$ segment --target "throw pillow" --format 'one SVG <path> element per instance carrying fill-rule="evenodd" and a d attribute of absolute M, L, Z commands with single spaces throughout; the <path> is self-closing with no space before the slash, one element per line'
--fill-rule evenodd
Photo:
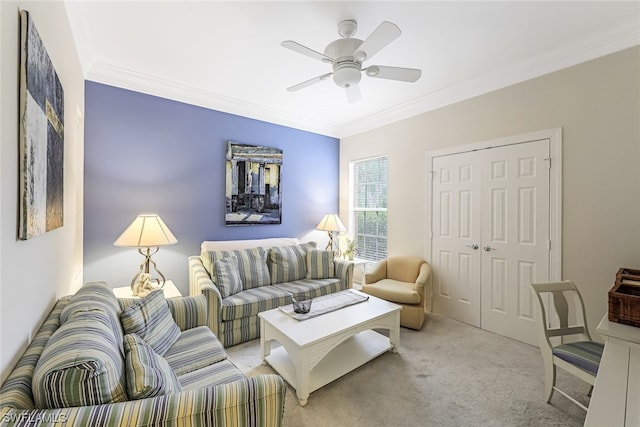
<path fill-rule="evenodd" d="M 90 406 L 127 401 L 124 359 L 119 350 L 109 316 L 102 311 L 76 313 L 57 329 L 46 343 L 34 369 L 31 387 L 36 408 L 60 408 Z"/>
<path fill-rule="evenodd" d="M 335 276 L 335 266 L 334 262 L 335 256 L 335 251 L 312 250 L 307 253 L 307 278 L 312 279 L 321 279 L 333 277 Z"/>
<path fill-rule="evenodd" d="M 303 279 L 307 277 L 306 260 L 306 256 L 307 252 L 315 247 L 315 242 L 298 245 L 276 247 L 272 247 L 269 254 L 271 279 L 272 284 L 288 282 Z"/>
<path fill-rule="evenodd" d="M 166 301 L 162 290 L 155 290 L 122 311 L 120 317 L 125 334 L 137 334 L 151 346 L 158 355 L 163 355 L 175 342 L 179 338 L 181 331 L 173 319 L 168 305 Z"/>
<path fill-rule="evenodd" d="M 181 385 L 176 375 L 170 367 L 168 362 L 154 351 L 152 347 L 136 334 L 127 334 L 124 338 L 124 345 L 126 354 L 125 363 L 127 383 L 127 390 L 129 398 L 134 399 L 143 399 L 181 391 Z"/>
<path fill-rule="evenodd" d="M 238 267 L 239 273 L 242 283 L 243 289 L 250 289 L 271 284 L 269 272 L 267 265 L 267 253 L 265 249 L 261 247 L 256 248 L 222 251 L 206 251 L 201 254 L 202 261 L 210 276 L 214 281 L 216 277 L 214 261 L 232 256 L 236 256 L 238 260 Z"/>
<path fill-rule="evenodd" d="M 232 256 L 214 261 L 215 281 L 223 299 L 231 295 L 242 291 L 242 281 L 239 273 L 238 260 L 237 256 Z"/>

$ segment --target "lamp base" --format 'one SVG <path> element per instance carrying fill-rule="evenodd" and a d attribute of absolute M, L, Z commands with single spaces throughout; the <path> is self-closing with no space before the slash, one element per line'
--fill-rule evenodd
<path fill-rule="evenodd" d="M 144 260 L 140 265 L 139 271 L 133 278 L 131 282 L 131 288 L 134 296 L 144 296 L 139 293 L 146 291 L 145 295 L 153 290 L 160 289 L 163 287 L 166 280 L 164 275 L 159 271 L 155 262 L 150 257 L 159 251 L 159 247 L 155 247 L 152 252 L 152 248 L 147 247 L 144 253 L 141 247 L 137 251 L 146 258 Z M 156 272 L 162 279 L 152 278 L 150 274 L 150 264 L 152 265 Z"/>

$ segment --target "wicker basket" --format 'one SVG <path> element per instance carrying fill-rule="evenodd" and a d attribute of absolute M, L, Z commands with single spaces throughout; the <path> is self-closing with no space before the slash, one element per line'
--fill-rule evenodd
<path fill-rule="evenodd" d="M 608 292 L 608 317 L 610 321 L 640 327 L 640 270 L 635 270 L 627 268 L 621 268 L 616 275 L 616 279 L 614 287 Z"/>

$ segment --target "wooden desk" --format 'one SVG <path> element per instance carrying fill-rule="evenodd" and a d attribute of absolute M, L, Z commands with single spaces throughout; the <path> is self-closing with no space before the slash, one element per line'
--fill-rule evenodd
<path fill-rule="evenodd" d="M 640 426 L 640 328 L 621 324 L 609 321 L 606 313 L 596 330 L 605 338 L 605 346 L 588 411 L 584 426 L 635 427 Z"/>
<path fill-rule="evenodd" d="M 164 286 L 161 288 L 166 298 L 178 297 L 183 296 L 171 280 L 166 280 Z M 122 287 L 114 288 L 113 291 L 117 298 L 139 298 L 132 295 L 132 291 L 130 286 L 124 286 Z"/>

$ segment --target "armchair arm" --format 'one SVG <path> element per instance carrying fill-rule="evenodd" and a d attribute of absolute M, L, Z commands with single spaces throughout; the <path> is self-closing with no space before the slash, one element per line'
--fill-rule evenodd
<path fill-rule="evenodd" d="M 194 328 L 200 326 L 208 326 L 208 315 L 207 298 L 203 294 L 191 296 L 168 298 L 167 302 L 172 315 L 176 323 L 182 331 Z"/>
<path fill-rule="evenodd" d="M 208 321 L 207 325 L 217 337 L 219 334 L 219 326 L 222 322 L 222 298 L 220 293 L 205 268 L 201 260 L 200 256 L 190 256 L 188 259 L 189 273 L 189 293 L 193 296 L 202 294 L 206 297 L 208 309 Z"/>
<path fill-rule="evenodd" d="M 364 283 L 369 284 L 377 282 L 387 277 L 387 263 L 386 259 L 384 259 L 375 264 L 373 269 L 370 273 L 365 273 L 364 278 Z"/>
<path fill-rule="evenodd" d="M 352 262 L 345 260 L 339 260 L 334 260 L 335 268 L 335 277 L 340 279 L 341 289 L 342 290 L 354 287 L 353 286 L 353 274 L 354 266 Z"/>
<path fill-rule="evenodd" d="M 431 282 L 429 282 L 431 275 L 431 269 L 430 265 L 426 262 L 421 264 L 418 276 L 415 283 L 415 288 L 419 293 L 423 302 L 423 306 L 427 312 L 431 311 L 432 297 L 430 287 L 428 290 L 427 285 Z"/>
<path fill-rule="evenodd" d="M 282 426 L 286 387 L 283 379 L 277 375 L 267 374 L 210 387 L 190 390 L 146 399 L 92 406 L 55 409 L 19 409 L 8 407 L 0 407 L 0 426 L 9 425 L 27 425 L 31 426 L 50 425 L 62 425 L 70 427 L 79 427 L 88 425 L 102 427 L 125 425 L 135 427 L 149 426 L 198 425 L 220 426 L 237 425 L 255 425 Z"/>

